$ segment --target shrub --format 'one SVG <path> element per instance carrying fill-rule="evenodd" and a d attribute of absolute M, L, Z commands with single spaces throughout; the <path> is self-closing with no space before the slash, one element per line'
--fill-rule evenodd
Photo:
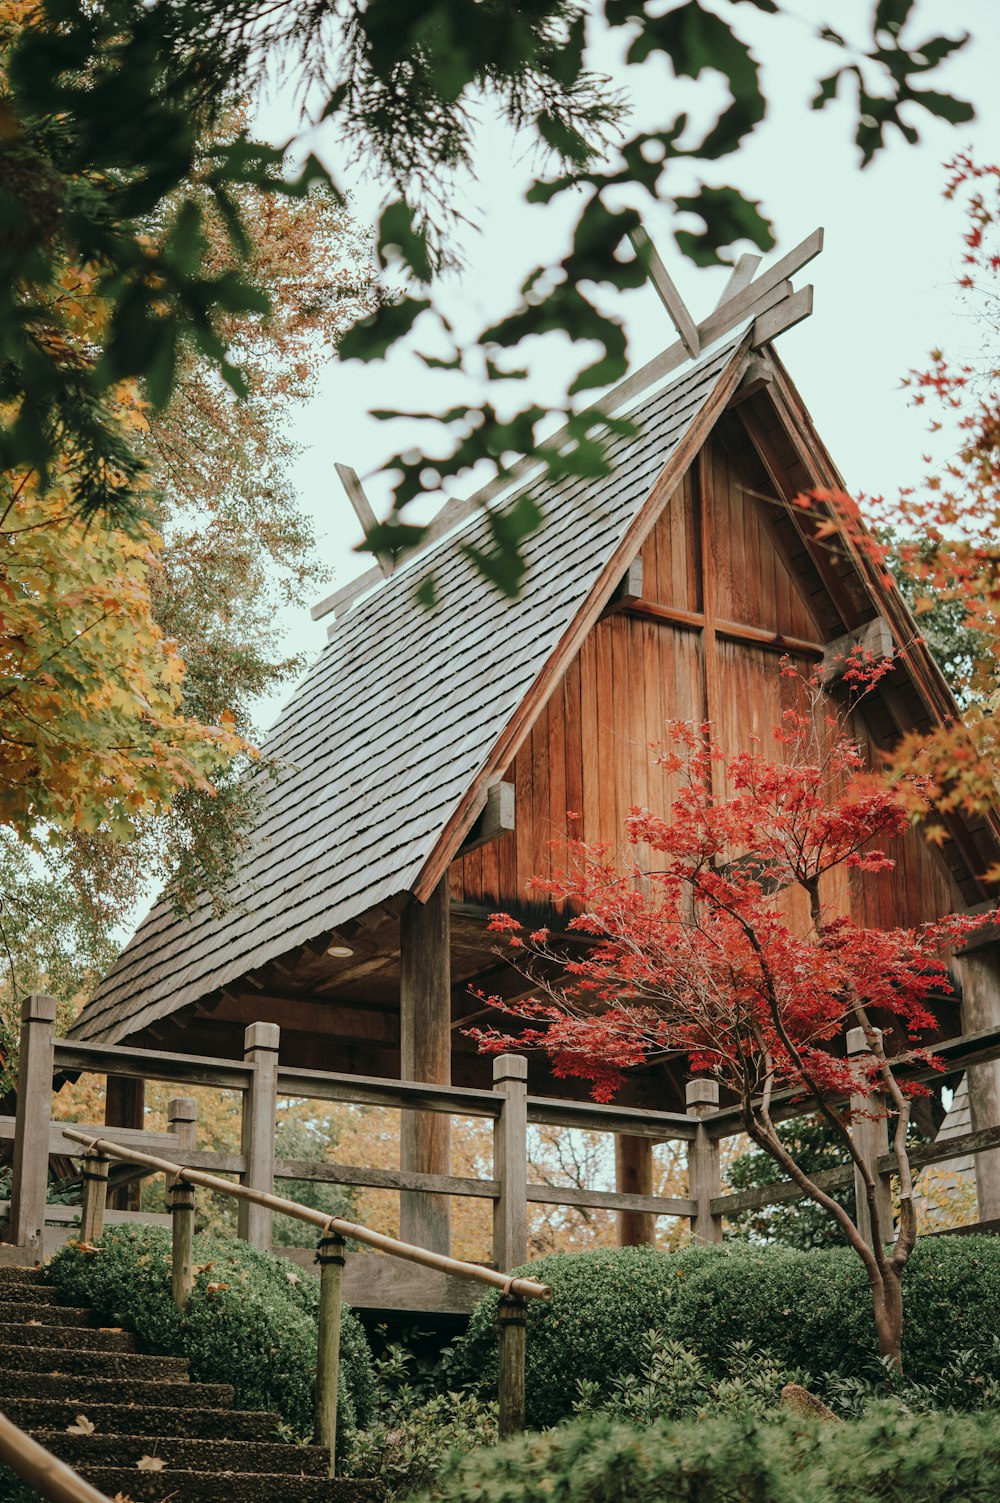
<path fill-rule="evenodd" d="M 107 1322 L 134 1331 L 142 1351 L 188 1356 L 194 1381 L 232 1383 L 239 1407 L 276 1411 L 295 1434 L 311 1433 L 317 1334 L 318 1279 L 298 1273 L 289 1262 L 234 1240 L 204 1234 L 194 1239 L 195 1286 L 182 1315 L 176 1310 L 170 1295 L 170 1233 L 158 1227 L 110 1228 L 94 1250 L 73 1242 L 54 1257 L 49 1272 L 62 1295 L 78 1305 L 94 1307 Z M 361 1324 L 345 1307 L 342 1324 L 338 1433 L 342 1445 L 355 1426 L 369 1424 L 374 1415 L 375 1381 L 371 1356 Z"/>
<path fill-rule="evenodd" d="M 645 1334 L 652 1325 L 666 1331 L 680 1278 L 712 1258 L 715 1250 L 692 1246 L 670 1256 L 648 1248 L 602 1249 L 580 1254 L 556 1254 L 534 1261 L 522 1270 L 552 1287 L 551 1301 L 529 1300 L 526 1348 L 526 1414 L 528 1426 L 539 1427 L 556 1423 L 572 1411 L 579 1379 L 593 1383 L 599 1393 L 608 1393 L 614 1378 L 639 1371 Z M 466 1335 L 457 1343 L 453 1369 L 456 1380 L 470 1384 L 484 1395 L 496 1395 L 498 1368 L 498 1294 L 490 1292 L 475 1306 Z"/>
<path fill-rule="evenodd" d="M 747 1343 L 734 1343 L 724 1359 L 722 1375 L 717 1375 L 699 1355 L 678 1342 L 666 1339 L 653 1329 L 643 1339 L 639 1371 L 614 1378 L 607 1393 L 589 1381 L 579 1381 L 575 1413 L 602 1412 L 614 1418 L 644 1425 L 660 1419 L 677 1419 L 721 1413 L 764 1414 L 777 1408 L 784 1385 L 792 1381 L 808 1388 L 811 1379 L 806 1372 L 791 1372 L 776 1365 L 770 1355 L 757 1352 Z M 862 1413 L 865 1407 L 855 1389 L 851 1389 L 850 1405 Z"/>
<path fill-rule="evenodd" d="M 645 1334 L 651 1326 L 697 1354 L 716 1376 L 723 1375 L 733 1342 L 745 1343 L 791 1377 L 798 1371 L 860 1379 L 881 1377 L 867 1285 L 861 1264 L 849 1249 L 803 1252 L 778 1247 L 760 1248 L 732 1243 L 722 1247 L 689 1247 L 671 1255 L 643 1248 L 550 1256 L 523 1269 L 552 1286 L 551 1302 L 529 1301 L 526 1372 L 528 1424 L 537 1427 L 555 1423 L 572 1411 L 578 1378 L 594 1384 L 598 1396 L 611 1394 L 616 1380 L 641 1371 Z M 930 1238 L 918 1243 L 904 1278 L 904 1366 L 908 1380 L 934 1383 L 943 1353 L 965 1352 L 984 1380 L 1000 1378 L 1000 1349 L 993 1339 L 1000 1331 L 1000 1240 L 984 1236 Z M 487 1295 L 477 1306 L 455 1358 L 457 1374 L 484 1393 L 495 1393 L 497 1364 L 496 1295 Z"/>
<path fill-rule="evenodd" d="M 766 1420 L 745 1415 L 633 1426 L 600 1414 L 580 1417 L 542 1435 L 526 1435 L 452 1464 L 423 1498 L 460 1503 L 617 1503 L 759 1503 L 993 1503 L 1000 1494 L 1000 1437 L 995 1414 L 914 1416 L 890 1410 L 858 1420 L 823 1423 L 792 1416 Z"/>
<path fill-rule="evenodd" d="M 353 1432 L 345 1459 L 344 1471 L 382 1481 L 389 1499 L 406 1498 L 417 1488 L 432 1485 L 446 1465 L 460 1455 L 497 1443 L 497 1405 L 468 1393 L 445 1392 L 434 1394 L 422 1383 L 413 1354 L 399 1344 L 393 1344 L 377 1362 L 377 1417 L 370 1426 Z"/>
<path fill-rule="evenodd" d="M 680 1282 L 665 1331 L 717 1362 L 734 1341 L 748 1341 L 782 1365 L 863 1378 L 879 1371 L 868 1285 L 860 1261 L 847 1248 L 808 1252 L 779 1248 L 758 1249 L 730 1247 L 695 1269 Z M 963 1351 L 975 1354 L 986 1375 L 1000 1377 L 994 1338 L 1000 1330 L 1000 1240 L 987 1236 L 934 1237 L 918 1242 L 903 1279 L 904 1320 L 903 1365 L 908 1380 L 935 1381 L 943 1354 Z"/>

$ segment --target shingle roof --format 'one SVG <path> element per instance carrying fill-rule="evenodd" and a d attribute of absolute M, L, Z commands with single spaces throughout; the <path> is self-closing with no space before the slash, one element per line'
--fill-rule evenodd
<path fill-rule="evenodd" d="M 524 548 L 528 569 L 522 597 L 512 604 L 484 581 L 468 558 L 447 538 L 382 584 L 337 622 L 330 641 L 278 719 L 262 749 L 283 765 L 279 778 L 265 790 L 262 811 L 226 889 L 227 911 L 218 916 L 205 896 L 190 916 L 180 916 L 162 899 L 154 906 L 73 1027 L 74 1036 L 115 1042 L 412 887 L 450 820 L 690 427 L 749 340 L 746 331 L 697 363 L 631 413 L 642 424 L 638 435 L 610 441 L 611 474 L 601 481 L 571 477 L 531 488 L 546 514 L 544 525 Z M 414 586 L 434 570 L 441 602 L 430 613 L 414 603 Z M 489 542 L 485 519 L 478 515 L 458 535 L 481 548 Z"/>

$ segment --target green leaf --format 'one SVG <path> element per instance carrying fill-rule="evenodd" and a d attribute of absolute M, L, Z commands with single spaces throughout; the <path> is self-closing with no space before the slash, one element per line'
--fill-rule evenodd
<path fill-rule="evenodd" d="M 431 574 L 423 578 L 417 586 L 414 592 L 414 598 L 417 604 L 423 608 L 429 610 L 433 609 L 437 605 L 439 598 L 439 593 L 435 577 Z"/>
<path fill-rule="evenodd" d="M 975 118 L 975 111 L 971 103 L 956 98 L 952 96 L 934 91 L 913 91 L 908 95 L 913 101 L 923 106 L 928 112 L 953 124 L 966 123 Z"/>
<path fill-rule="evenodd" d="M 676 232 L 675 238 L 682 251 L 699 266 L 724 264 L 718 250 L 743 240 L 748 240 L 762 250 L 770 250 L 775 244 L 771 223 L 760 212 L 759 204 L 746 199 L 739 190 L 729 187 L 714 187 L 705 185 L 694 195 L 676 197 L 675 202 L 677 209 L 699 215 L 705 223 L 705 230 L 699 233 L 681 230 Z"/>
<path fill-rule="evenodd" d="M 905 23 L 913 7 L 914 0 L 878 0 L 873 23 L 873 32 L 887 31 L 894 35 L 898 35 Z"/>
<path fill-rule="evenodd" d="M 342 360 L 358 359 L 365 362 L 385 358 L 390 348 L 409 333 L 418 316 L 432 305 L 425 299 L 403 298 L 396 302 L 382 304 L 374 315 L 362 320 L 347 331 L 341 339 L 338 352 Z"/>
<path fill-rule="evenodd" d="M 429 283 L 433 276 L 426 235 L 424 231 L 415 226 L 412 211 L 403 200 L 396 200 L 384 210 L 379 222 L 377 245 L 380 264 L 385 267 L 391 263 L 394 251 L 416 278 L 423 283 Z"/>

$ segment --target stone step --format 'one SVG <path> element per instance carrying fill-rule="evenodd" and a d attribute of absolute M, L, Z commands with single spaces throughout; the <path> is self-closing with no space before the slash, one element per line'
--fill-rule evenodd
<path fill-rule="evenodd" d="M 184 1358 L 150 1356 L 124 1352 L 54 1349 L 36 1349 L 0 1343 L 0 1373 L 15 1369 L 24 1373 L 33 1372 L 57 1375 L 99 1377 L 124 1381 L 155 1379 L 171 1385 L 183 1384 L 188 1375 L 188 1360 Z"/>
<path fill-rule="evenodd" d="M 0 1301 L 11 1303 L 29 1303 L 37 1305 L 59 1305 L 61 1297 L 60 1292 L 54 1285 L 10 1279 L 0 1281 Z"/>
<path fill-rule="evenodd" d="M 99 1329 L 68 1325 L 36 1323 L 9 1324 L 0 1327 L 5 1345 L 41 1351 L 64 1351 L 130 1353 L 135 1352 L 135 1336 L 118 1329 Z"/>
<path fill-rule="evenodd" d="M 40 1323 L 85 1327 L 97 1325 L 96 1315 L 89 1309 L 48 1303 L 4 1300 L 0 1293 L 0 1331 L 9 1323 L 22 1324 L 30 1320 Z"/>
<path fill-rule="evenodd" d="M 36 1284 L 44 1282 L 45 1270 L 38 1266 L 34 1266 L 18 1264 L 0 1264 L 0 1284 L 15 1282 Z"/>
<path fill-rule="evenodd" d="M 102 1435 L 117 1434 L 152 1437 L 189 1437 L 194 1439 L 275 1442 L 280 1418 L 274 1413 L 202 1407 L 165 1407 L 155 1404 L 97 1402 L 90 1394 L 76 1398 L 3 1398 L 3 1411 L 12 1422 L 31 1431 L 49 1430 L 64 1431 L 83 1414 L 95 1425 L 95 1433 Z"/>
<path fill-rule="evenodd" d="M 144 1471 L 100 1466 L 81 1469 L 80 1475 L 112 1499 L 119 1495 L 136 1503 L 160 1503 L 168 1497 L 172 1503 L 384 1503 L 385 1487 L 373 1479 L 294 1477 L 284 1474 L 248 1473 L 226 1473 L 210 1474 L 181 1470 Z"/>
<path fill-rule="evenodd" d="M 278 1441 L 263 1442 L 159 1436 L 143 1434 L 74 1435 L 61 1430 L 35 1432 L 35 1438 L 50 1451 L 80 1471 L 93 1467 L 115 1467 L 138 1471 L 138 1462 L 149 1455 L 164 1462 L 163 1475 L 177 1471 L 204 1473 L 234 1473 L 261 1472 L 295 1476 L 326 1477 L 329 1459 L 326 1450 L 316 1446 L 298 1446 Z"/>
<path fill-rule="evenodd" d="M 57 1374 L 22 1369 L 16 1362 L 25 1355 L 24 1349 L 15 1351 L 13 1365 L 0 1357 L 0 1398 L 6 1406 L 7 1400 L 65 1400 L 77 1405 L 76 1414 L 87 1402 L 119 1405 L 144 1404 L 188 1409 L 211 1408 L 226 1411 L 233 1402 L 233 1390 L 230 1385 L 208 1384 L 181 1381 L 165 1384 L 161 1381 L 68 1374 L 64 1371 Z"/>

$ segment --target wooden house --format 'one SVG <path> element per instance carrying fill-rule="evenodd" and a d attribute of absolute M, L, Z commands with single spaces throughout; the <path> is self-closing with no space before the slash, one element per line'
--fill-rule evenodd
<path fill-rule="evenodd" d="M 734 749 L 768 732 L 781 713 L 780 653 L 807 669 L 826 661 L 835 695 L 837 658 L 859 636 L 881 650 L 912 644 L 865 708 L 863 731 L 874 751 L 955 711 L 952 698 L 896 590 L 848 539 L 817 536 L 824 509 L 802 510 L 792 499 L 810 488 L 842 489 L 842 481 L 771 341 L 807 309 L 802 293 L 789 296 L 790 257 L 756 281 L 738 267 L 730 294 L 699 327 L 681 317 L 682 340 L 604 399 L 604 410 L 630 413 L 638 431 L 610 441 L 611 473 L 601 481 L 569 477 L 532 486 L 546 520 L 526 546 L 527 580 L 519 601 L 504 600 L 476 569 L 461 545 L 489 546 L 482 505 L 447 506 L 430 544 L 392 570 L 374 569 L 316 609 L 336 613 L 328 644 L 269 734 L 264 751 L 282 770 L 274 783 L 261 774 L 261 812 L 218 912 L 207 895 L 189 918 L 159 902 L 75 1023 L 76 1037 L 217 1055 L 240 1055 L 246 1025 L 262 1019 L 280 1024 L 282 1062 L 366 1075 L 484 1085 L 489 1068 L 462 1026 L 484 1012 L 475 990 L 513 995 L 525 985 L 496 952 L 486 919 L 495 909 L 526 910 L 526 879 L 544 869 L 573 809 L 584 839 L 618 841 L 632 805 L 664 810 L 665 784 L 648 751 L 672 717 L 712 721 L 718 742 Z M 913 832 L 896 844 L 897 869 L 844 894 L 849 910 L 864 923 L 903 924 L 992 901 L 980 875 L 1000 854 L 997 831 L 986 821 L 953 815 L 940 848 Z M 413 1113 L 404 1126 L 403 1168 L 448 1172 L 447 1122 Z M 682 1107 L 681 1073 L 670 1060 L 631 1076 L 623 1100 L 632 1106 Z M 993 952 L 980 952 L 966 1029 L 1000 1020 Z M 412 1194 L 403 1235 L 441 1247 L 447 1243 L 447 1209 Z M 649 1143 L 627 1138 L 619 1152 L 619 1187 L 643 1192 L 652 1180 Z M 550 1095 L 576 1091 L 532 1058 L 532 1087 Z M 995 1065 L 982 1066 L 981 1098 L 1000 1121 Z M 415 603 L 415 586 L 433 571 L 440 602 L 430 611 Z M 515 472 L 509 496 L 530 482 L 530 456 Z M 959 1016 L 945 1009 L 943 1033 L 961 1032 Z M 120 1119 L 139 1106 L 113 1103 Z"/>

